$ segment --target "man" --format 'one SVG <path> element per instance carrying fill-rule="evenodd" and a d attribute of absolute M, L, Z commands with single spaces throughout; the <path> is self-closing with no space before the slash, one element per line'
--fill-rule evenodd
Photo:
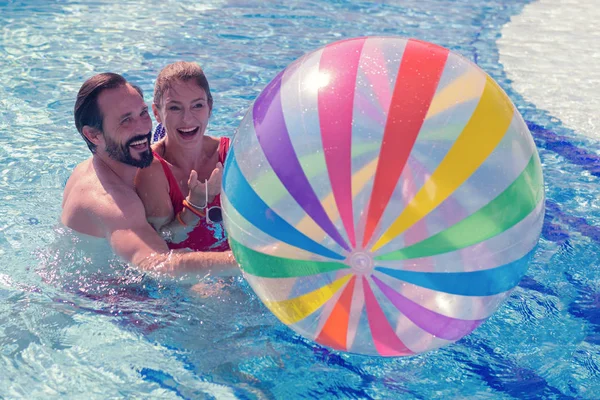
<path fill-rule="evenodd" d="M 165 242 L 146 220 L 144 207 L 134 188 L 134 180 L 137 170 L 149 166 L 153 159 L 150 143 L 152 124 L 141 89 L 127 82 L 122 76 L 112 73 L 101 73 L 87 80 L 80 89 L 75 106 L 75 125 L 92 153 L 92 157 L 78 165 L 74 170 L 65 187 L 61 220 L 64 225 L 81 234 L 106 238 L 116 254 L 126 261 L 134 264 L 143 269 L 174 274 L 205 270 L 225 270 L 237 265 L 231 252 L 171 252 Z"/>

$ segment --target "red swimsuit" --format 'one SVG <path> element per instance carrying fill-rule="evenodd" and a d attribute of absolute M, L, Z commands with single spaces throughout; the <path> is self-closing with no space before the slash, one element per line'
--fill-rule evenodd
<path fill-rule="evenodd" d="M 226 251 L 230 249 L 224 229 L 223 223 L 209 223 L 203 218 L 198 223 L 196 227 L 188 234 L 188 238 L 180 243 L 175 243 L 167 242 L 168 247 L 171 249 L 189 248 L 196 251 Z M 154 156 L 159 160 L 162 166 L 169 185 L 169 194 L 175 215 L 183 210 L 183 203 L 184 198 L 178 183 L 166 161 L 154 151 Z M 219 161 L 224 164 L 230 141 L 229 138 L 221 137 L 219 145 Z M 221 206 L 219 193 L 209 205 L 208 208 L 215 206 Z"/>

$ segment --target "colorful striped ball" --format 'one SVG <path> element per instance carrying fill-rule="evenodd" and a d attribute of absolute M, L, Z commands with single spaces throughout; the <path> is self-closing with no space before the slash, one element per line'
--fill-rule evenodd
<path fill-rule="evenodd" d="M 408 356 L 451 344 L 473 331 L 495 312 L 524 276 L 540 235 L 544 213 L 544 185 L 539 157 L 530 133 L 519 112 L 498 84 L 476 65 L 457 54 L 435 44 L 397 37 L 364 37 L 335 42 L 302 56 L 278 74 L 256 98 L 237 130 L 225 165 L 222 195 L 225 225 L 234 254 L 250 286 L 276 317 L 302 336 L 333 349 L 366 355 Z"/>

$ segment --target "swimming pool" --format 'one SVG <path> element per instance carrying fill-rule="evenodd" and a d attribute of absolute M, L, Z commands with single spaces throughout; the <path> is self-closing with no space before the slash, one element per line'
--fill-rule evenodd
<path fill-rule="evenodd" d="M 596 398 L 600 390 L 600 195 L 600 142 L 577 129 L 577 121 L 567 123 L 532 102 L 516 67 L 527 63 L 532 74 L 543 59 L 506 44 L 511 17 L 533 10 L 529 1 L 402 1 L 395 5 L 379 1 L 271 1 L 260 7 L 246 0 L 217 1 L 198 3 L 126 1 L 112 4 L 109 0 L 57 2 L 0 0 L 0 226 L 0 363 L 0 398 L 88 397 L 93 398 L 415 398 Z M 378 34 L 413 36 L 448 47 L 474 61 L 499 82 L 515 102 L 532 131 L 542 159 L 547 190 L 547 212 L 541 243 L 528 273 L 505 305 L 475 332 L 450 347 L 415 357 L 399 359 L 372 358 L 333 352 L 297 336 L 270 314 L 241 278 L 204 278 L 212 291 L 204 296 L 190 295 L 185 282 L 152 279 L 118 265 L 100 270 L 93 259 L 83 259 L 68 246 L 48 250 L 60 233 L 56 231 L 63 186 L 73 167 L 89 155 L 71 120 L 75 95 L 82 82 L 95 72 L 118 71 L 143 88 L 149 104 L 155 75 L 165 64 L 180 59 L 196 60 L 206 69 L 216 102 L 209 129 L 212 134 L 231 136 L 250 103 L 280 70 L 304 53 L 340 38 Z M 534 19 L 520 21 L 535 33 Z M 576 100 L 559 106 L 577 110 Z M 546 87 L 554 81 L 540 78 L 537 84 Z M 512 58 L 498 51 L 499 41 Z M 551 7 L 567 7 L 555 1 Z"/>

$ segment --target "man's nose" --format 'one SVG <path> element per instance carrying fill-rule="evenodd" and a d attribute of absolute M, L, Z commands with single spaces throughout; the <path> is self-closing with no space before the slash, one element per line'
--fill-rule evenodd
<path fill-rule="evenodd" d="M 152 121 L 150 117 L 144 118 L 146 117 L 140 117 L 142 118 L 138 118 L 138 122 L 136 125 L 136 133 L 146 134 L 152 130 Z"/>

